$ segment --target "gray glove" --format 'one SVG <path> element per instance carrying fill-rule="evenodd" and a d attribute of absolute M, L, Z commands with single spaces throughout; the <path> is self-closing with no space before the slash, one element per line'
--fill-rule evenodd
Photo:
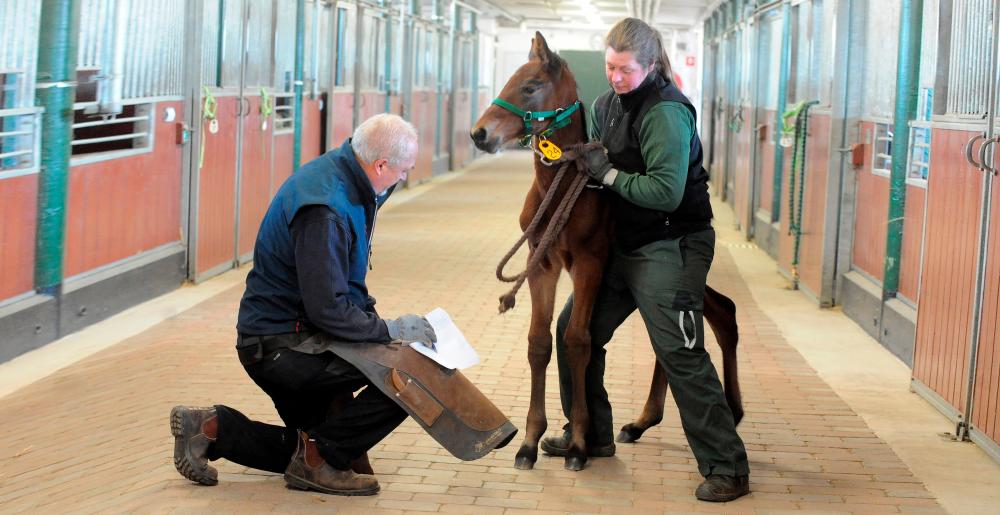
<path fill-rule="evenodd" d="M 585 157 L 587 165 L 587 172 L 589 176 L 599 182 L 604 182 L 604 178 L 613 167 L 609 160 L 606 151 L 605 147 L 597 147 L 587 151 Z"/>
<path fill-rule="evenodd" d="M 386 319 L 385 322 L 390 336 L 393 340 L 414 341 L 420 341 L 429 344 L 433 349 L 433 345 L 436 341 L 436 335 L 433 328 L 424 316 L 412 314 L 408 314 L 395 319 Z"/>

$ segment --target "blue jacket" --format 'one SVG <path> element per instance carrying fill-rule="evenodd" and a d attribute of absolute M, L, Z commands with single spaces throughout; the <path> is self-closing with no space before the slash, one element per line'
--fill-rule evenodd
<path fill-rule="evenodd" d="M 377 197 L 370 182 L 357 160 L 348 139 L 340 148 L 332 150 L 301 167 L 281 186 L 263 218 L 254 247 L 254 267 L 248 275 L 246 290 L 241 301 L 237 329 L 241 334 L 258 335 L 295 332 L 304 327 L 329 333 L 334 337 L 349 341 L 389 341 L 385 325 L 371 307 L 365 283 L 375 212 L 388 195 Z M 317 205 L 329 208 L 329 225 L 335 229 L 330 234 L 345 241 L 308 241 L 309 251 L 317 250 L 332 261 L 329 289 L 333 290 L 321 312 L 313 305 L 314 321 L 308 316 L 299 279 L 304 275 L 302 256 L 296 256 L 296 243 L 292 228 L 296 216 L 304 207 Z M 328 248 L 346 249 L 346 262 L 342 262 L 335 252 L 322 253 Z"/>

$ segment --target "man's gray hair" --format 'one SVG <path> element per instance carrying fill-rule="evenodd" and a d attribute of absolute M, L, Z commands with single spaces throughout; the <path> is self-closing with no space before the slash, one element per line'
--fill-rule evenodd
<path fill-rule="evenodd" d="M 387 159 L 392 166 L 399 166 L 406 160 L 413 157 L 410 152 L 414 152 L 418 141 L 417 131 L 413 125 L 396 114 L 381 113 L 373 116 L 362 122 L 354 131 L 351 142 L 352 147 L 358 158 L 365 163 L 372 163 L 377 160 L 383 158 Z"/>

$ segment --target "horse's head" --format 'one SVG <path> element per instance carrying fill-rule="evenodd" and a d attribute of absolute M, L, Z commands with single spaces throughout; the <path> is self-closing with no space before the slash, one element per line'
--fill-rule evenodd
<path fill-rule="evenodd" d="M 577 100 L 576 83 L 564 60 L 550 50 L 540 31 L 534 36 L 528 62 L 520 67 L 511 77 L 494 101 L 477 121 L 471 131 L 472 140 L 478 149 L 492 154 L 510 141 L 520 141 L 554 123 L 554 118 L 540 121 L 532 113 L 563 111 Z M 498 101 L 507 105 L 498 105 Z"/>

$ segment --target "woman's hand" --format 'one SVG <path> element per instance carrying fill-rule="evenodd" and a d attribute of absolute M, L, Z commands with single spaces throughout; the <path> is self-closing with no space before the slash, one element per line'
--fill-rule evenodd
<path fill-rule="evenodd" d="M 587 172 L 589 176 L 599 182 L 604 183 L 605 177 L 613 169 L 607 155 L 606 150 L 603 145 L 586 151 L 585 156 L 587 167 Z"/>

